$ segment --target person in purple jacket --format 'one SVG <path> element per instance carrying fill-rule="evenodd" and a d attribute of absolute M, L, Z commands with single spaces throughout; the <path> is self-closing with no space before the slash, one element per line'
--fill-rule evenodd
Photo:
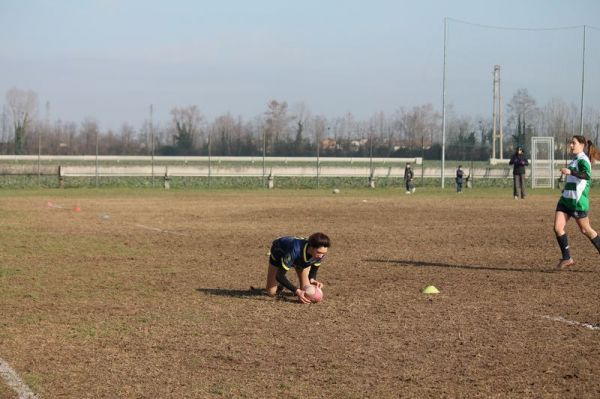
<path fill-rule="evenodd" d="M 515 199 L 524 199 L 526 194 L 525 193 L 525 178 L 526 174 L 525 167 L 529 165 L 528 161 L 522 148 L 524 147 L 518 146 L 514 154 L 509 161 L 509 165 L 513 165 L 513 194 Z"/>

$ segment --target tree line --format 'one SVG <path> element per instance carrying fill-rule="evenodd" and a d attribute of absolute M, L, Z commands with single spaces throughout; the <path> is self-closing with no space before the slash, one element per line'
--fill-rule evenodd
<path fill-rule="evenodd" d="M 379 112 L 364 120 L 359 120 L 351 113 L 336 117 L 313 115 L 303 103 L 290 108 L 285 100 L 272 100 L 267 103 L 264 112 L 249 120 L 227 113 L 208 121 L 196 105 L 171 108 L 171 121 L 165 124 L 156 124 L 149 119 L 137 128 L 125 122 L 118 131 L 100 129 L 98 121 L 89 117 L 79 123 L 39 118 L 38 96 L 34 91 L 14 88 L 7 91 L 1 118 L 0 154 L 101 155 L 156 155 L 275 156 L 404 157 L 422 156 L 427 159 L 441 159 L 442 146 L 441 112 L 429 104 L 399 108 L 391 114 Z M 504 128 L 504 158 L 509 157 L 518 144 L 528 149 L 532 136 L 551 136 L 556 139 L 556 158 L 562 158 L 566 152 L 568 139 L 579 132 L 579 107 L 554 98 L 541 107 L 525 88 L 516 91 L 506 105 Z M 492 142 L 492 117 L 458 115 L 450 104 L 446 113 L 446 160 L 486 160 L 490 158 Z M 597 109 L 587 108 L 585 114 L 583 129 L 585 135 L 598 143 L 600 124 L 600 114 Z"/>

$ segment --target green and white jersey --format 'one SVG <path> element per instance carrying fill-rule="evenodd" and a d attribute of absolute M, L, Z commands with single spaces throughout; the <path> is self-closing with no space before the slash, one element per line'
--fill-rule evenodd
<path fill-rule="evenodd" d="M 569 165 L 568 168 L 573 172 L 584 172 L 590 177 L 589 180 L 581 179 L 573 175 L 567 175 L 566 183 L 559 202 L 561 204 L 567 208 L 576 211 L 589 211 L 589 191 L 591 184 L 591 178 L 592 174 L 590 161 L 584 152 L 580 152 L 577 156 Z"/>

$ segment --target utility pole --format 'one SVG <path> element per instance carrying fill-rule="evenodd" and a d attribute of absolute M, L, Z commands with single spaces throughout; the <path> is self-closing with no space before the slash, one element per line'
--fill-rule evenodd
<path fill-rule="evenodd" d="M 447 19 L 445 16 L 444 21 L 444 45 L 443 68 L 443 77 L 442 110 L 442 143 L 441 166 L 441 188 L 444 189 L 445 185 L 445 156 L 446 134 L 446 97 L 447 93 L 446 86 L 447 64 Z"/>
<path fill-rule="evenodd" d="M 582 63 L 581 91 L 580 110 L 580 125 L 579 134 L 583 136 L 583 123 L 584 103 L 584 99 L 585 77 L 585 59 L 586 37 L 586 25 L 584 25 L 583 28 Z"/>
<path fill-rule="evenodd" d="M 155 151 L 154 146 L 154 139 L 153 118 L 153 106 L 154 105 L 150 104 L 150 116 L 149 127 L 151 139 L 151 173 L 152 187 L 154 187 L 154 173 L 155 175 L 154 168 L 154 155 Z"/>
<path fill-rule="evenodd" d="M 502 103 L 500 85 L 500 65 L 495 65 L 493 75 L 493 118 L 492 141 L 492 159 L 496 159 L 496 140 L 499 140 L 499 159 L 503 159 L 503 142 Z"/>
<path fill-rule="evenodd" d="M 99 152 L 99 130 L 97 126 L 96 131 L 96 135 L 95 156 L 95 180 L 96 188 L 100 187 L 99 186 L 99 175 L 98 177 L 99 171 L 99 164 L 98 160 Z"/>

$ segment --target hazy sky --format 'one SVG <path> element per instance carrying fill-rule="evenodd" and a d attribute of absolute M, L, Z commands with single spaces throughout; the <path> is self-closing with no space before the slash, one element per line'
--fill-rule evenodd
<path fill-rule="evenodd" d="M 125 121 L 138 128 L 149 115 L 149 105 L 154 104 L 154 120 L 164 124 L 170 120 L 169 111 L 176 106 L 197 105 L 208 120 L 225 113 L 251 118 L 264 112 L 269 99 L 286 100 L 292 108 L 302 102 L 312 113 L 333 117 L 350 112 L 363 119 L 379 111 L 390 113 L 399 108 L 429 103 L 441 110 L 443 58 L 444 17 L 485 25 L 538 28 L 600 25 L 600 0 L 447 0 L 370 0 L 236 1 L 168 0 L 0 0 L 0 104 L 5 103 L 5 92 L 12 87 L 35 90 L 40 99 L 40 117 L 45 117 L 45 103 L 50 102 L 50 118 L 79 122 L 90 116 L 98 121 L 102 129 L 118 129 Z M 493 64 L 502 65 L 503 94 L 508 98 L 516 89 L 525 87 L 541 104 L 556 96 L 578 105 L 581 91 L 582 28 L 544 31 L 490 29 L 452 21 L 448 22 L 448 99 L 459 113 L 487 115 L 490 111 Z M 600 78 L 593 75 L 600 70 L 600 29 L 587 30 L 586 105 L 600 105 Z"/>

